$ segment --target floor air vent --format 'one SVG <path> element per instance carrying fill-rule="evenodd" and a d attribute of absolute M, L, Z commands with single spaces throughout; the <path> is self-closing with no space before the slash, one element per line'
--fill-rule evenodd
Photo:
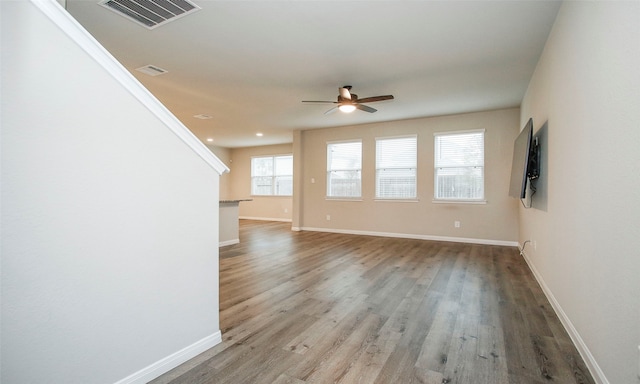
<path fill-rule="evenodd" d="M 201 8 L 187 0 L 101 0 L 99 4 L 149 29 L 155 28 L 168 22 L 196 11 Z"/>

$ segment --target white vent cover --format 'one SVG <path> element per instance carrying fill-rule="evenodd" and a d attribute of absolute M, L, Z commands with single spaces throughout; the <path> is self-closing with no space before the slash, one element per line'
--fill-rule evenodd
<path fill-rule="evenodd" d="M 158 67 L 153 65 L 148 65 L 138 68 L 135 69 L 138 71 L 144 73 L 151 76 L 156 76 L 164 74 L 168 72 L 167 70 Z"/>
<path fill-rule="evenodd" d="M 149 29 L 155 28 L 168 22 L 196 11 L 201 8 L 187 0 L 101 0 L 98 4 L 111 10 Z"/>

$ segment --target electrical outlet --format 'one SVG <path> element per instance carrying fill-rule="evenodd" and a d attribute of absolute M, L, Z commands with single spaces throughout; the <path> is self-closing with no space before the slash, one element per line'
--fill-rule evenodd
<path fill-rule="evenodd" d="M 454 221 L 454 227 L 456 228 L 460 228 L 461 226 L 461 225 L 460 221 Z"/>
<path fill-rule="evenodd" d="M 288 213 L 288 208 L 284 208 L 284 213 Z"/>
<path fill-rule="evenodd" d="M 533 249 L 536 250 L 537 250 L 537 243 L 534 239 L 532 242 Z"/>
<path fill-rule="evenodd" d="M 326 220 L 329 221 L 331 220 L 331 216 L 327 214 L 326 216 Z"/>
<path fill-rule="evenodd" d="M 311 178 L 311 183 L 314 184 L 315 182 L 315 178 Z"/>

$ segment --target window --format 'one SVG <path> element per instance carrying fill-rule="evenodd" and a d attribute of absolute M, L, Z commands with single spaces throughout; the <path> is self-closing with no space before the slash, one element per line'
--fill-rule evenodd
<path fill-rule="evenodd" d="M 416 174 L 417 140 L 416 136 L 408 137 L 384 138 L 376 139 L 376 198 L 387 199 L 412 199 L 416 198 Z"/>
<path fill-rule="evenodd" d="M 283 155 L 279 156 L 251 157 L 251 195 L 267 195 L 292 196 L 293 184 L 293 155 Z"/>
<path fill-rule="evenodd" d="M 343 197 L 352 198 L 361 197 L 361 187 L 362 141 L 330 143 L 327 144 L 327 197 Z"/>
<path fill-rule="evenodd" d="M 435 200 L 446 200 L 479 201 L 484 199 L 484 130 L 442 133 L 435 133 Z"/>

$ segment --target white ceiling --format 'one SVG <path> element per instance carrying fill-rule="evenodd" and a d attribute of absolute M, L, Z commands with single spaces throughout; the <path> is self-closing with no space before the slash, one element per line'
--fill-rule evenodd
<path fill-rule="evenodd" d="M 148 30 L 97 4 L 98 0 L 67 0 L 67 10 L 189 128 L 202 141 L 212 137 L 216 146 L 239 147 L 292 142 L 292 130 L 348 125 L 468 112 L 519 106 L 560 5 L 559 1 L 193 1 L 201 10 L 152 30 Z M 323 115 L 331 104 L 304 104 L 302 100 L 335 100 L 342 85 L 353 85 L 352 92 L 362 97 L 392 94 L 396 100 L 369 104 L 379 111 L 371 114 L 361 111 Z M 133 70 L 148 63 L 166 69 L 169 73 L 154 77 Z M 211 115 L 213 119 L 201 120 L 192 117 L 199 114 Z"/>

